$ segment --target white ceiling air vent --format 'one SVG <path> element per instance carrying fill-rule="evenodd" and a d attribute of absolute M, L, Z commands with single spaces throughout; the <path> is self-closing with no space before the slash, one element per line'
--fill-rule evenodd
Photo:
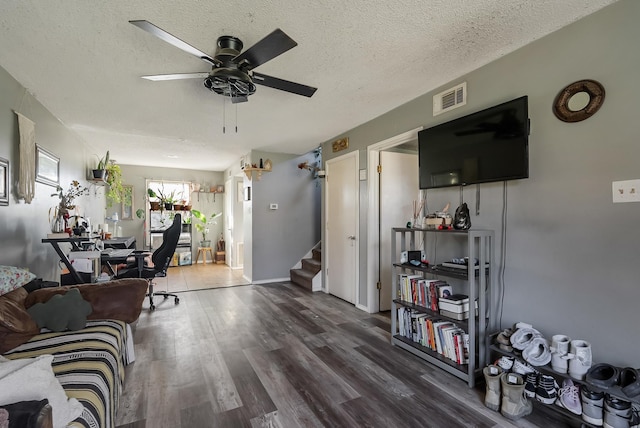
<path fill-rule="evenodd" d="M 457 108 L 466 104 L 467 95 L 466 82 L 464 82 L 454 87 L 446 90 L 438 94 L 433 96 L 433 116 L 436 116 L 440 114 Z"/>

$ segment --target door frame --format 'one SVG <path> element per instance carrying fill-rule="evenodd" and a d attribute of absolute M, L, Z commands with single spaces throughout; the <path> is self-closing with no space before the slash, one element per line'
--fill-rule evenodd
<path fill-rule="evenodd" d="M 356 195 L 355 213 L 349 213 L 353 214 L 356 222 L 355 227 L 355 254 L 356 266 L 354 266 L 355 275 L 354 294 L 354 302 L 355 306 L 361 309 L 366 310 L 367 309 L 358 303 L 358 299 L 360 288 L 358 267 L 360 258 L 359 219 L 360 205 L 359 201 L 360 197 L 359 182 L 359 152 L 356 150 L 331 159 L 325 162 L 326 176 L 327 181 L 331 181 L 331 173 L 330 175 L 331 164 L 340 161 L 353 157 L 355 161 L 354 183 Z M 330 186 L 326 182 L 325 207 L 325 231 L 328 231 L 328 225 L 332 219 L 336 222 L 339 218 L 335 213 L 331 213 L 330 202 Z M 329 294 L 331 281 L 329 274 L 329 258 L 327 257 L 324 274 L 326 279 L 324 292 Z M 330 233 L 325 232 L 326 248 L 330 252 Z M 340 213 L 343 216 L 350 214 Z"/>
<path fill-rule="evenodd" d="M 380 306 L 377 285 L 379 273 L 379 266 L 380 262 L 378 253 L 379 249 L 378 235 L 379 221 L 379 209 L 380 201 L 379 194 L 380 188 L 377 169 L 379 158 L 379 152 L 408 142 L 417 139 L 418 132 L 424 128 L 421 126 L 373 144 L 367 147 L 368 177 L 369 184 L 368 189 L 367 224 L 367 241 L 368 245 L 367 252 L 367 284 L 368 304 L 366 310 L 371 313 L 379 312 Z"/>

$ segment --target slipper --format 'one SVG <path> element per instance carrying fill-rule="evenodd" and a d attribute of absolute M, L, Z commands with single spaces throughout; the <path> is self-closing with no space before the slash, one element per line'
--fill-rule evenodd
<path fill-rule="evenodd" d="M 640 394 L 640 377 L 637 370 L 633 368 L 627 367 L 622 369 L 620 373 L 620 380 L 619 384 L 622 388 L 622 392 L 628 397 L 634 397 Z"/>

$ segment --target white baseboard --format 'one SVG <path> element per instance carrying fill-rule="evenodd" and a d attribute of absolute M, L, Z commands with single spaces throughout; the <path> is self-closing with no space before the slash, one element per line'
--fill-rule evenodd
<path fill-rule="evenodd" d="M 285 278 L 277 278 L 264 280 L 256 281 L 251 282 L 254 284 L 262 284 L 280 282 L 289 282 L 292 280 L 288 277 L 283 277 Z"/>

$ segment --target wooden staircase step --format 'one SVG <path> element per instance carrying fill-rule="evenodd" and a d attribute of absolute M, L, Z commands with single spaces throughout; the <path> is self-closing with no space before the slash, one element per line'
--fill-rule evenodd
<path fill-rule="evenodd" d="M 303 269 L 290 269 L 290 277 L 292 282 L 312 292 L 312 283 L 315 273 L 313 273 Z"/>
<path fill-rule="evenodd" d="M 302 269 L 313 273 L 314 274 L 318 273 L 321 269 L 321 262 L 320 260 L 312 259 L 302 259 Z"/>
<path fill-rule="evenodd" d="M 321 248 L 317 248 L 312 250 L 312 256 L 314 260 L 321 261 L 322 259 L 321 254 L 322 256 L 322 252 Z"/>

